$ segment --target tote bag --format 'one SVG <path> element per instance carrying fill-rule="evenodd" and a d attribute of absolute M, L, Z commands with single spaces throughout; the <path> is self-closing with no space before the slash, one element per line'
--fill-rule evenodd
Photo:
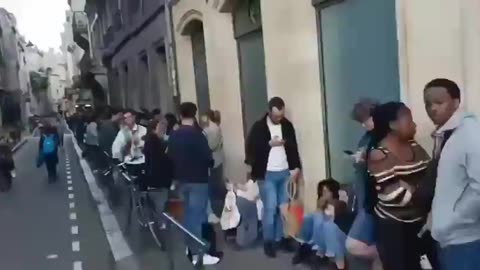
<path fill-rule="evenodd" d="M 282 216 L 284 221 L 283 223 L 284 227 L 284 235 L 288 237 L 296 237 L 299 233 L 303 224 L 304 211 L 303 204 L 299 198 L 298 185 L 296 181 L 290 180 L 287 184 L 287 190 L 289 198 L 288 204 L 281 207 Z"/>

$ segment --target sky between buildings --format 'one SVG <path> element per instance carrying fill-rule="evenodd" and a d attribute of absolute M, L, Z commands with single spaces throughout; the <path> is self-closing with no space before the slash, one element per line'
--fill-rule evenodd
<path fill-rule="evenodd" d="M 61 44 L 61 40 L 60 33 L 63 32 L 63 24 L 65 21 L 65 11 L 69 8 L 67 0 L 0 0 L 0 7 L 2 7 L 14 14 L 17 20 L 17 25 L 21 34 L 24 35 L 27 41 L 29 40 L 43 50 L 48 50 L 49 48 L 53 48 L 58 51 Z"/>

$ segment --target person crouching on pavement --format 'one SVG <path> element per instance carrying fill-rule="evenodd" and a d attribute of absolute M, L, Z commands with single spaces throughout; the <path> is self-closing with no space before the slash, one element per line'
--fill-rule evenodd
<path fill-rule="evenodd" d="M 285 116 L 285 103 L 280 97 L 275 97 L 270 100 L 268 105 L 269 109 L 268 113 L 254 124 L 249 133 L 246 145 L 246 163 L 250 168 L 250 174 L 247 179 L 253 179 L 259 183 L 260 192 L 264 207 L 264 212 L 262 220 L 264 244 L 264 251 L 265 255 L 272 258 L 276 256 L 276 248 L 280 247 L 288 251 L 293 251 L 290 238 L 284 238 L 283 224 L 280 207 L 288 203 L 287 182 L 291 179 L 296 182 L 300 175 L 301 164 L 298 149 L 294 126 Z"/>

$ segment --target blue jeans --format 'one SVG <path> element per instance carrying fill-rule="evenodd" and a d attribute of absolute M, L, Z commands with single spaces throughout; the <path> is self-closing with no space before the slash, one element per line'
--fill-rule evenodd
<path fill-rule="evenodd" d="M 259 182 L 260 195 L 264 205 L 262 221 L 263 229 L 263 237 L 265 242 L 275 241 L 279 241 L 284 237 L 283 228 L 283 222 L 279 206 L 288 202 L 287 186 L 287 182 L 290 176 L 289 169 L 284 171 L 276 172 L 268 172 L 266 173 L 264 182 Z"/>
<path fill-rule="evenodd" d="M 346 234 L 336 225 L 332 219 L 325 216 L 321 213 L 311 214 L 305 215 L 299 237 L 304 242 L 314 246 L 318 249 L 319 252 L 330 258 L 341 259 L 345 259 L 346 249 L 345 243 L 346 241 Z"/>
<path fill-rule="evenodd" d="M 205 183 L 192 183 L 182 184 L 181 189 L 181 194 L 183 201 L 183 206 L 184 210 L 183 217 L 183 225 L 185 228 L 199 239 L 201 239 L 206 242 L 208 242 L 202 238 L 202 224 L 207 222 L 208 191 L 208 185 L 205 181 Z M 187 237 L 186 243 L 192 252 L 194 252 L 198 246 L 194 240 Z"/>
<path fill-rule="evenodd" d="M 480 268 L 480 240 L 465 244 L 447 246 L 443 248 L 440 248 L 439 255 L 442 270 L 475 270 Z"/>

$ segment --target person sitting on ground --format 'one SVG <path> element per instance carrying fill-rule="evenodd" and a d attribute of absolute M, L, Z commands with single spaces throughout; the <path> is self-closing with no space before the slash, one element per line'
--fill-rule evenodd
<path fill-rule="evenodd" d="M 292 264 L 309 263 L 315 267 L 319 267 L 326 262 L 334 265 L 338 270 L 345 269 L 346 265 L 346 249 L 345 245 L 346 235 L 351 224 L 350 216 L 345 202 L 339 199 L 340 184 L 335 179 L 327 179 L 320 182 L 317 187 L 317 194 L 318 198 L 317 205 L 317 212 L 305 215 L 301 230 L 297 240 L 301 245 L 292 259 Z"/>

